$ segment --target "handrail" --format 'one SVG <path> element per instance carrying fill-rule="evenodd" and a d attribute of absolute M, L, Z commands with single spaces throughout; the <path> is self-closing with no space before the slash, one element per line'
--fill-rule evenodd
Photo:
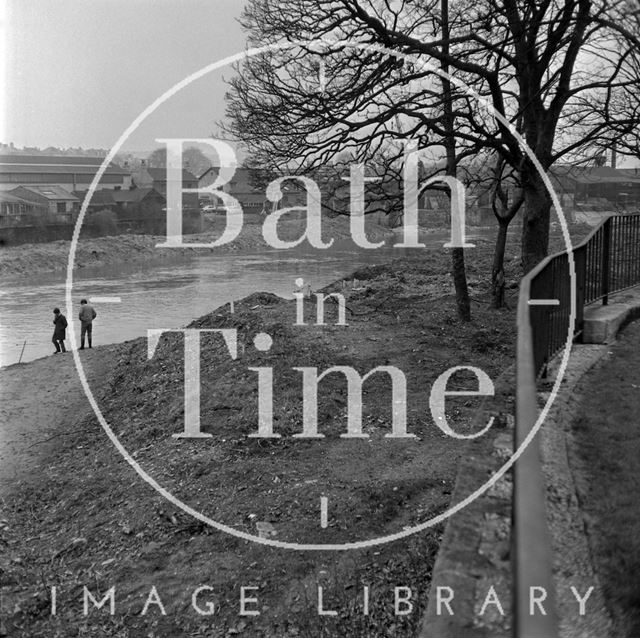
<path fill-rule="evenodd" d="M 571 251 L 575 268 L 575 290 L 571 290 L 568 251 L 562 251 L 546 258 L 521 280 L 517 313 L 517 372 L 515 450 L 525 441 L 538 419 L 537 392 L 537 377 L 545 374 L 548 362 L 566 343 L 568 337 L 579 336 L 582 330 L 584 306 L 601 299 L 607 305 L 609 295 L 640 283 L 640 213 L 609 216 Z M 513 481 L 514 637 L 519 638 L 558 638 L 558 616 L 555 603 L 552 571 L 553 561 L 550 537 L 546 519 L 545 492 L 538 441 L 533 439 L 514 465 Z M 547 595 L 543 605 L 547 615 L 532 612 L 530 599 L 531 587 L 542 587 Z M 533 299 L 558 300 L 554 305 L 533 305 L 528 302 Z M 572 291 L 575 296 L 575 321 L 570 335 L 571 319 Z"/>
<path fill-rule="evenodd" d="M 513 526 L 514 598 L 514 637 L 519 638 L 555 638 L 558 634 L 558 623 L 552 584 L 552 552 L 545 510 L 545 491 L 542 476 L 539 448 L 536 439 L 530 443 L 514 465 L 513 472 Z M 529 304 L 532 277 L 546 267 L 552 258 L 547 258 L 521 281 L 517 313 L 518 321 L 516 379 L 516 404 L 514 449 L 518 449 L 535 425 L 538 414 L 533 332 L 530 319 Z M 530 599 L 531 587 L 542 587 L 552 598 L 545 601 L 546 616 L 530 613 Z"/>

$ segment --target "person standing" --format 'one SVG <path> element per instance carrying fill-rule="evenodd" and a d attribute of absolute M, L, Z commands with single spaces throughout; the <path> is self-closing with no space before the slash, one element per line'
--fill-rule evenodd
<path fill-rule="evenodd" d="M 60 311 L 58 307 L 53 309 L 54 317 L 53 321 L 54 325 L 54 331 L 52 341 L 56 349 L 54 354 L 67 352 L 64 343 L 66 336 L 67 319 Z"/>
<path fill-rule="evenodd" d="M 86 299 L 81 299 L 81 308 L 79 314 L 79 318 L 81 322 L 81 351 L 85 346 L 85 334 L 88 341 L 88 347 L 92 349 L 92 321 L 96 318 L 97 314 L 94 308 L 90 305 L 88 303 Z"/>

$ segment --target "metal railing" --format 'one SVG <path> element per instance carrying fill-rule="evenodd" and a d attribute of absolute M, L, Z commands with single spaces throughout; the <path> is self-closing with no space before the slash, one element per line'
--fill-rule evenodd
<path fill-rule="evenodd" d="M 606 306 L 609 295 L 640 283 L 640 213 L 610 216 L 596 227 L 585 240 L 572 249 L 575 271 L 575 322 L 570 335 L 572 291 L 569 254 L 565 251 L 548 257 L 522 279 L 518 301 L 517 376 L 515 445 L 517 449 L 525 440 L 538 420 L 537 380 L 546 374 L 547 366 L 552 357 L 564 347 L 568 339 L 580 336 L 584 323 L 584 306 L 601 299 Z M 552 553 L 546 518 L 545 489 L 542 473 L 539 445 L 534 438 L 514 465 L 513 519 L 514 603 L 514 635 L 518 638 L 553 638 L 558 636 L 558 618 L 553 598 Z M 530 613 L 530 587 L 544 588 L 548 596 L 544 603 L 546 615 Z M 535 304 L 535 300 L 549 302 Z"/>

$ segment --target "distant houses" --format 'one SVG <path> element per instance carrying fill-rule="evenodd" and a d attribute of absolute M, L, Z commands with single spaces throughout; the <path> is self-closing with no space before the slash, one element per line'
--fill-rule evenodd
<path fill-rule="evenodd" d="M 279 202 L 273 203 L 266 197 L 266 186 L 273 176 L 269 178 L 254 169 L 243 167 L 237 167 L 230 179 L 220 186 L 220 190 L 233 196 L 239 203 L 245 213 L 267 214 L 277 208 L 284 208 L 304 205 L 306 200 L 305 192 L 298 180 L 288 180 L 282 183 L 281 187 L 282 193 L 282 198 Z M 219 174 L 219 167 L 209 167 L 198 179 L 199 189 L 209 186 L 215 182 Z M 221 211 L 223 210 L 223 203 L 212 196 L 208 200 L 218 205 Z"/>
<path fill-rule="evenodd" d="M 235 169 L 232 178 L 220 186 L 220 190 L 233 196 L 240 204 L 244 213 L 261 213 L 266 210 L 270 210 L 270 203 L 267 199 L 264 187 L 258 185 L 255 174 L 248 168 L 239 167 Z M 216 166 L 208 169 L 198 178 L 199 188 L 209 186 L 215 182 L 218 177 L 220 168 Z M 223 211 L 223 203 L 212 196 L 207 199 L 213 203 L 217 204 L 220 210 Z"/>
<path fill-rule="evenodd" d="M 22 185 L 39 184 L 58 185 L 69 192 L 88 189 L 104 159 L 99 157 L 84 157 L 29 155 L 0 155 L 0 184 L 9 184 Z M 111 162 L 106 168 L 100 180 L 99 188 L 118 189 L 127 189 L 131 187 L 132 179 L 131 172 Z"/>
<path fill-rule="evenodd" d="M 94 192 L 87 205 L 87 217 L 84 223 L 91 224 L 95 214 L 105 210 L 113 212 L 118 226 L 121 231 L 132 231 L 158 233 L 163 232 L 166 200 L 160 193 L 153 188 L 136 188 L 126 190 L 111 190 L 105 189 Z M 73 192 L 82 202 L 87 194 L 83 192 Z"/>
<path fill-rule="evenodd" d="M 34 202 L 41 205 L 46 212 L 52 215 L 61 216 L 66 221 L 72 221 L 74 211 L 78 211 L 79 199 L 71 193 L 60 186 L 55 184 L 34 184 L 30 185 L 21 185 L 12 190 L 11 194 L 24 200 Z"/>
<path fill-rule="evenodd" d="M 17 226 L 32 223 L 45 213 L 44 206 L 35 202 L 26 200 L 5 191 L 0 191 L 0 226 Z"/>
<path fill-rule="evenodd" d="M 6 243 L 18 243 L 21 236 L 27 241 L 45 241 L 52 238 L 69 237 L 89 188 L 104 161 L 102 157 L 29 155 L 0 155 L 0 226 L 3 230 L 0 239 Z M 109 225 L 110 232 L 163 232 L 166 215 L 166 169 L 152 169 L 145 175 L 110 162 L 106 167 L 88 204 L 85 224 L 90 227 L 98 219 L 94 214 L 105 210 L 113 212 L 113 223 Z M 197 179 L 189 174 L 191 187 L 197 186 Z M 86 231 L 102 234 L 99 228 Z M 197 211 L 197 194 L 194 207 Z"/>
<path fill-rule="evenodd" d="M 25 230 L 26 241 L 39 241 L 51 238 L 43 229 L 56 225 L 55 238 L 69 236 L 86 197 L 88 189 L 104 161 L 102 157 L 4 154 L 0 158 L 0 241 L 10 236 L 13 242 L 20 232 L 7 234 L 7 228 L 37 229 L 38 233 Z M 112 232 L 145 232 L 162 233 L 165 226 L 168 188 L 166 168 L 150 167 L 143 161 L 134 169 L 111 162 L 107 165 L 87 206 L 86 225 L 91 226 L 100 211 L 111 211 Z M 549 174 L 564 211 L 570 219 L 579 219 L 581 213 L 626 212 L 640 211 L 640 169 L 621 169 L 608 166 L 586 167 L 561 165 L 553 167 Z M 306 206 L 307 194 L 301 182 L 294 179 L 281 182 L 282 198 L 274 203 L 266 198 L 266 186 L 276 175 L 240 166 L 219 189 L 234 197 L 247 215 L 256 219 L 279 209 Z M 385 184 L 367 186 L 366 211 L 372 211 L 378 222 L 392 225 L 401 223 L 402 185 L 392 180 Z M 335 169 L 315 172 L 316 181 L 321 191 L 323 214 L 349 211 L 350 186 Z M 419 200 L 419 221 L 425 225 L 440 225 L 447 221 L 448 197 L 443 190 L 434 187 L 422 191 Z M 208 194 L 182 192 L 185 233 L 202 230 L 201 208 L 206 202 L 223 214 L 225 208 L 220 198 Z M 469 224 L 494 224 L 489 189 L 471 185 L 467 190 L 467 219 Z M 178 188 L 201 189 L 214 183 L 219 175 L 219 167 L 211 167 L 198 177 L 183 168 Z"/>
<path fill-rule="evenodd" d="M 640 169 L 621 169 L 608 166 L 579 166 L 558 164 L 551 168 L 548 175 L 567 221 L 595 224 L 606 214 L 640 212 Z M 491 189 L 488 182 L 482 186 L 470 186 L 467 192 L 467 218 L 470 224 L 490 225 L 495 222 L 491 201 Z M 511 203 L 517 191 L 513 180 L 505 180 L 504 188 Z"/>
<path fill-rule="evenodd" d="M 570 220 L 583 219 L 580 215 L 584 211 L 617 212 L 640 212 L 640 168 L 582 167 L 559 165 L 551 169 L 549 176 L 564 211 Z M 275 205 L 267 200 L 265 191 L 268 178 L 251 169 L 238 167 L 229 181 L 221 186 L 222 190 L 232 195 L 240 202 L 245 212 L 259 212 L 266 214 L 277 208 L 305 205 L 306 193 L 299 181 L 291 180 L 282 184 L 283 199 Z M 380 187 L 367 186 L 366 210 L 371 212 L 378 223 L 394 225 L 402 222 L 401 212 L 395 207 L 388 205 L 391 199 L 402 204 L 402 187 L 392 179 Z M 435 187 L 421 190 L 418 202 L 420 224 L 426 226 L 448 224 L 449 199 L 445 190 Z M 316 180 L 322 192 L 323 212 L 346 212 L 349 205 L 349 183 L 331 174 L 319 171 Z M 493 225 L 495 221 L 490 199 L 490 190 L 487 185 L 474 185 L 472 180 L 466 192 L 467 222 L 473 225 Z M 217 178 L 219 167 L 211 167 L 198 178 L 199 188 L 211 185 Z M 515 184 L 505 186 L 511 201 L 515 195 Z M 211 199 L 222 209 L 221 202 Z"/>
<path fill-rule="evenodd" d="M 132 218 L 147 211 L 148 212 L 159 210 L 164 211 L 164 207 L 166 203 L 166 199 L 164 195 L 153 187 L 148 188 L 137 188 L 126 191 L 115 191 L 110 194 L 116 205 L 125 215 L 130 214 Z"/>
<path fill-rule="evenodd" d="M 551 171 L 552 180 L 555 188 L 562 200 L 562 206 L 570 211 L 591 210 L 628 212 L 640 210 L 640 169 L 619 169 L 608 166 L 590 167 L 560 166 L 554 167 Z"/>
<path fill-rule="evenodd" d="M 148 167 L 144 161 L 143 161 L 140 167 L 132 173 L 132 180 L 137 188 L 151 188 L 158 192 L 166 199 L 167 193 L 167 169 L 163 167 L 159 168 Z M 177 186 L 183 189 L 198 189 L 198 179 L 188 170 L 182 168 L 181 181 Z M 183 193 L 182 198 L 183 208 L 198 210 L 198 193 Z"/>
<path fill-rule="evenodd" d="M 155 188 L 157 191 L 166 196 L 167 180 L 167 169 L 163 167 L 147 167 L 143 159 L 141 166 L 132 173 L 132 179 L 137 187 L 144 188 Z M 189 171 L 182 168 L 181 179 L 181 184 L 182 188 L 198 188 L 198 179 Z"/>
<path fill-rule="evenodd" d="M 96 191 L 89 200 L 87 207 L 88 212 L 92 212 L 105 209 L 120 211 L 124 214 L 129 213 L 133 216 L 142 209 L 162 209 L 166 202 L 165 197 L 153 188 L 134 188 L 127 190 L 107 190 L 107 189 Z M 86 192 L 76 191 L 72 194 L 82 201 L 86 196 Z"/>

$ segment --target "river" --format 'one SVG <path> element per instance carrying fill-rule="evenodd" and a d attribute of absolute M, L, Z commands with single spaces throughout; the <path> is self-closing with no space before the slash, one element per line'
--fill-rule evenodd
<path fill-rule="evenodd" d="M 185 263 L 124 268 L 105 267 L 97 271 L 79 271 L 73 286 L 74 314 L 78 312 L 80 298 L 111 297 L 120 301 L 93 303 L 98 315 L 94 325 L 94 345 L 120 342 L 146 335 L 147 328 L 175 328 L 180 327 L 226 303 L 243 298 L 252 292 L 265 291 L 292 299 L 296 278 L 301 277 L 316 290 L 364 265 L 383 263 L 404 253 L 403 249 L 385 247 L 375 250 L 357 249 L 350 241 L 343 241 L 324 251 L 301 248 L 284 251 L 266 251 L 201 256 Z M 65 313 L 65 274 L 5 279 L 0 292 L 0 367 L 32 360 L 52 354 L 53 308 L 57 306 Z M 428 249 L 440 248 L 449 237 L 443 232 L 433 234 L 428 241 Z M 489 231 L 482 229 L 478 233 L 486 238 Z"/>

